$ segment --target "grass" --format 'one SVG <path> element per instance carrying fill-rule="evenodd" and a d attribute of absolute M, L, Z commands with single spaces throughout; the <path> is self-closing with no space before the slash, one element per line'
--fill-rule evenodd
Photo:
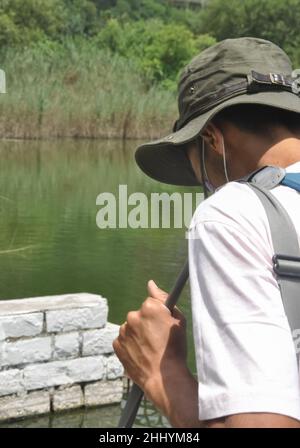
<path fill-rule="evenodd" d="M 133 63 L 99 48 L 94 43 L 87 41 L 74 42 L 68 41 L 62 44 L 45 43 L 20 51 L 9 49 L 1 58 L 1 67 L 5 70 L 7 78 L 7 95 L 0 95 L 0 138 L 33 139 L 59 137 L 98 138 L 155 138 L 170 131 L 170 127 L 177 115 L 175 94 L 156 86 L 149 87 L 137 70 Z"/>

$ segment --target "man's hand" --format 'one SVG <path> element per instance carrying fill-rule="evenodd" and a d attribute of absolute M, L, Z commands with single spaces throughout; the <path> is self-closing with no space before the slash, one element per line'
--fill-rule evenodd
<path fill-rule="evenodd" d="M 204 422 L 198 420 L 198 382 L 189 371 L 186 364 L 186 323 L 184 317 L 176 307 L 172 313 L 164 305 L 168 294 L 156 287 L 155 282 L 151 281 L 147 284 L 149 296 L 142 305 L 140 310 L 128 313 L 127 322 L 120 327 L 120 333 L 118 338 L 114 340 L 113 345 L 115 351 L 130 378 L 143 389 L 146 395 L 154 404 L 169 420 L 173 427 L 246 428 L 266 427 L 271 428 L 300 427 L 300 422 L 284 415 L 268 413 L 244 413 L 226 416 L 221 418 Z"/>
<path fill-rule="evenodd" d="M 175 374 L 177 366 L 186 366 L 187 349 L 186 338 L 186 322 L 184 317 L 180 311 L 176 308 L 171 313 L 165 305 L 168 294 L 157 287 L 153 280 L 148 282 L 148 292 L 149 296 L 144 302 L 139 311 L 132 311 L 128 313 L 126 322 L 120 327 L 119 336 L 113 343 L 113 347 L 118 357 L 122 363 L 128 376 L 147 393 L 151 396 L 151 385 L 154 381 L 163 382 L 163 378 L 171 373 Z"/>

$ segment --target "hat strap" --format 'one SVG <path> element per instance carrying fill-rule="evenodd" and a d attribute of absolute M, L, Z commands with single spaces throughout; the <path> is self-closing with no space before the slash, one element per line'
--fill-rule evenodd
<path fill-rule="evenodd" d="M 287 91 L 296 95 L 299 96 L 299 88 L 297 88 L 297 79 L 291 77 L 293 76 L 274 73 L 262 74 L 252 70 L 245 80 L 232 84 L 222 88 L 194 101 L 192 110 L 186 115 L 184 120 L 180 119 L 176 121 L 173 130 L 174 133 L 183 127 L 194 118 L 204 113 L 227 100 L 240 95 L 247 94 L 252 94 L 269 91 Z M 197 83 L 194 81 L 193 86 Z"/>
<path fill-rule="evenodd" d="M 289 91 L 293 93 L 299 93 L 294 90 L 294 84 L 295 80 L 290 76 L 275 73 L 263 74 L 257 72 L 253 70 L 247 77 L 247 90 L 249 93 L 253 93 L 268 90 L 272 90 L 276 89 L 285 90 Z"/>

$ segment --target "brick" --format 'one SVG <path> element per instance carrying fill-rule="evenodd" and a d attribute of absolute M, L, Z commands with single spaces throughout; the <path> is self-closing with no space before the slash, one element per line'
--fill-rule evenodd
<path fill-rule="evenodd" d="M 122 377 L 124 373 L 124 370 L 122 365 L 116 355 L 111 355 L 105 359 L 106 363 L 106 378 L 110 380 L 116 379 Z"/>
<path fill-rule="evenodd" d="M 63 385 L 69 385 L 80 382 L 88 382 L 102 379 L 105 372 L 104 359 L 101 355 L 97 357 L 91 357 L 81 358 L 63 361 L 56 361 L 24 367 L 24 385 L 27 390 L 31 390 Z"/>
<path fill-rule="evenodd" d="M 98 305 L 103 305 L 107 303 L 106 299 L 99 295 L 87 293 L 75 293 L 73 294 L 57 295 L 29 298 L 25 298 L 14 300 L 6 300 L 0 301 L 0 316 L 15 315 L 19 315 L 44 311 L 47 310 L 61 310 L 86 307 L 94 307 Z"/>
<path fill-rule="evenodd" d="M 1 372 L 0 373 L 0 396 L 8 395 L 10 394 L 17 393 L 24 390 L 24 388 L 22 384 L 22 371 L 17 369 L 11 369 Z"/>
<path fill-rule="evenodd" d="M 104 405 L 118 403 L 122 402 L 123 388 L 123 383 L 121 378 L 116 380 L 108 381 L 101 381 L 94 383 L 85 385 L 84 394 L 85 406 L 91 406 Z"/>
<path fill-rule="evenodd" d="M 17 418 L 36 415 L 42 414 L 50 412 L 50 399 L 48 391 L 40 391 L 38 392 L 34 392 L 20 396 L 14 396 L 4 397 L 0 398 L 0 420 L 4 420 L 13 418 Z"/>
<path fill-rule="evenodd" d="M 71 333 L 56 335 L 54 338 L 54 359 L 64 359 L 72 357 L 79 357 L 79 332 L 73 332 Z"/>
<path fill-rule="evenodd" d="M 34 313 L 32 314 L 16 315 L 0 317 L 0 341 L 9 338 L 16 338 L 30 336 L 37 336 L 42 332 L 43 328 L 43 313 Z"/>
<path fill-rule="evenodd" d="M 98 330 L 93 330 L 87 331 L 83 333 L 83 356 L 87 356 L 113 353 L 113 349 L 112 344 L 113 340 L 118 336 L 119 332 L 119 326 L 114 324 L 108 323 L 105 328 Z"/>
<path fill-rule="evenodd" d="M 46 311 L 46 318 L 47 332 L 65 332 L 84 329 L 99 328 L 104 327 L 107 321 L 108 308 L 106 303 L 103 303 L 94 307 L 84 308 L 77 308 L 65 310 L 51 311 Z"/>
<path fill-rule="evenodd" d="M 71 387 L 65 388 L 61 388 L 54 391 L 53 398 L 53 409 L 56 413 L 56 411 L 62 411 L 70 409 L 82 407 L 84 403 L 82 390 L 79 384 Z"/>
<path fill-rule="evenodd" d="M 2 366 L 11 366 L 23 364 L 28 363 L 33 363 L 37 362 L 46 361 L 51 358 L 51 337 L 39 337 L 26 340 L 21 340 L 14 342 L 6 342 L 2 344 L 2 361 L 1 359 Z"/>

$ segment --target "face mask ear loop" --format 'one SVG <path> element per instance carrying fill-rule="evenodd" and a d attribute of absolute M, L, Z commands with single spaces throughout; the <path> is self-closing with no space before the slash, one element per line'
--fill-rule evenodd
<path fill-rule="evenodd" d="M 225 178 L 227 183 L 229 182 L 229 179 L 227 169 L 226 156 L 225 147 L 224 138 L 222 135 L 222 139 L 223 155 L 223 162 Z"/>
<path fill-rule="evenodd" d="M 204 194 L 204 199 L 207 199 L 209 195 L 208 194 L 208 190 L 205 183 L 206 174 L 205 163 L 204 150 L 205 150 L 204 146 L 204 142 L 203 138 L 200 137 L 197 140 L 198 151 L 200 158 L 200 165 L 202 181 L 203 192 Z M 200 139 L 201 138 L 201 141 L 203 143 L 200 143 Z"/>
<path fill-rule="evenodd" d="M 202 164 L 204 172 L 205 178 L 206 181 L 209 182 L 209 178 L 206 170 L 205 155 L 205 142 L 203 138 L 202 141 Z"/>

